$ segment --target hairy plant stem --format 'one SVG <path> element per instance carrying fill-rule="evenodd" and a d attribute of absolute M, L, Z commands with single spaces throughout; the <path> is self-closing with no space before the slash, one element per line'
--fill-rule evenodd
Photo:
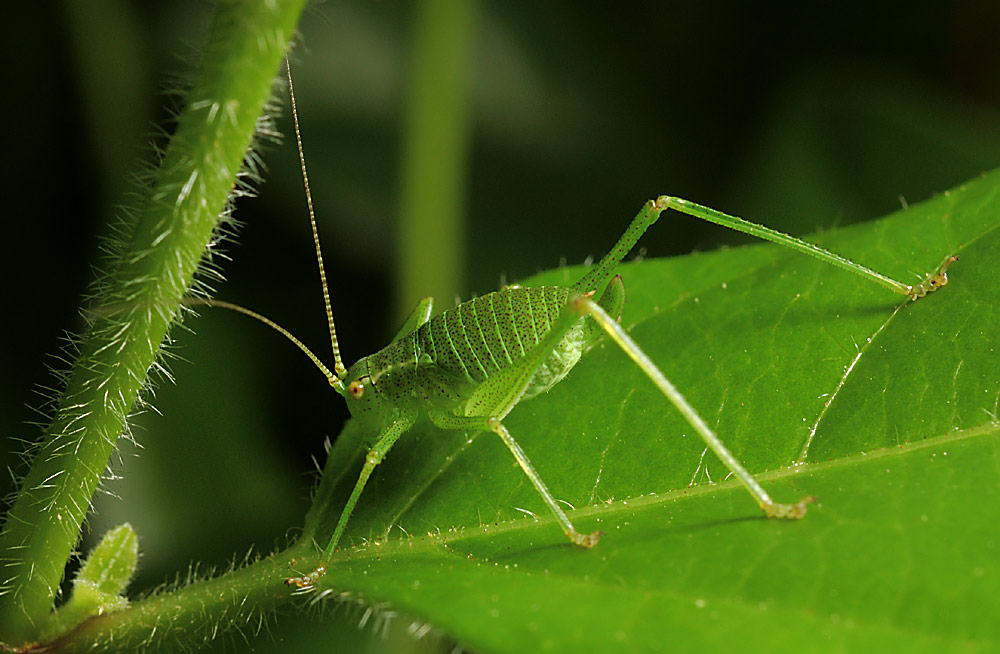
<path fill-rule="evenodd" d="M 82 523 L 129 414 L 188 288 L 230 196 L 296 23 L 305 0 L 226 0 L 219 2 L 204 55 L 175 132 L 136 224 L 111 265 L 111 273 L 100 297 L 93 322 L 84 337 L 53 420 L 33 454 L 30 470 L 21 482 L 16 500 L 6 517 L 0 539 L 0 641 L 10 645 L 31 641 L 50 614 L 66 565 L 79 538 Z"/>
<path fill-rule="evenodd" d="M 268 622 L 275 607 L 297 601 L 293 591 L 285 582 L 287 578 L 312 570 L 319 562 L 314 548 L 296 546 L 214 578 L 189 583 L 173 591 L 159 594 L 135 602 L 126 610 L 92 618 L 47 646 L 53 652 L 136 651 L 172 651 L 176 648 L 194 649 L 230 628 L 257 630 Z"/>

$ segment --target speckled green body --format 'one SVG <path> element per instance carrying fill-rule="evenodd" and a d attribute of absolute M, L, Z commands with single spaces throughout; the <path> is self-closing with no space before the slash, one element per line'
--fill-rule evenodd
<path fill-rule="evenodd" d="M 648 227 L 656 221 L 664 207 L 651 200 L 644 205 L 614 247 L 576 283 L 568 287 L 508 287 L 471 300 L 429 319 L 430 299 L 409 318 L 415 327 L 398 335 L 391 345 L 356 362 L 343 378 L 346 385 L 356 384 L 363 392 L 346 395 L 350 412 L 372 433 L 380 434 L 392 426 L 414 421 L 416 413 L 427 413 L 436 425 L 444 427 L 445 416 L 504 418 L 519 401 L 539 395 L 563 379 L 578 361 L 584 349 L 603 331 L 591 319 L 568 309 L 569 302 L 581 296 L 597 298 L 596 302 L 612 319 L 619 319 L 625 303 L 624 286 L 615 269 Z"/>
<path fill-rule="evenodd" d="M 465 302 L 431 319 L 376 353 L 360 359 L 349 371 L 349 379 L 368 378 L 368 390 L 379 399 L 352 406 L 362 410 L 354 416 L 369 422 L 394 419 L 395 409 L 441 410 L 460 415 L 484 415 L 481 404 L 472 402 L 477 390 L 489 379 L 510 369 L 532 353 L 561 317 L 573 290 L 567 287 L 509 287 Z M 534 372 L 518 400 L 528 399 L 548 390 L 564 378 L 579 360 L 582 352 L 600 331 L 581 316 L 571 326 Z M 383 415 L 381 419 L 373 414 L 376 404 Z M 612 306 L 613 315 L 620 315 L 621 306 Z"/>
<path fill-rule="evenodd" d="M 601 532 L 582 534 L 577 531 L 502 422 L 516 404 L 553 387 L 571 371 L 586 348 L 602 331 L 615 331 L 624 305 L 624 285 L 615 268 L 667 205 L 664 201 L 647 201 L 610 252 L 571 287 L 508 287 L 466 302 L 431 319 L 432 298 L 421 299 L 390 346 L 360 360 L 331 379 L 331 385 L 346 398 L 350 412 L 364 430 L 376 437 L 323 555 L 332 558 L 352 512 L 370 476 L 395 443 L 423 414 L 442 430 L 491 431 L 501 438 L 573 543 L 589 548 L 596 544 Z M 292 581 L 299 586 L 311 585 L 317 572 Z"/>
<path fill-rule="evenodd" d="M 831 263 L 848 268 L 910 296 L 914 287 L 903 285 L 803 241 L 769 229 L 678 198 L 663 196 L 645 204 L 609 253 L 571 287 L 508 288 L 468 301 L 431 319 L 432 299 L 421 300 L 390 346 L 357 362 L 330 382 L 347 400 L 351 413 L 376 439 L 324 552 L 324 561 L 333 557 L 348 520 L 370 476 L 395 443 L 424 413 L 436 427 L 449 430 L 490 431 L 500 437 L 573 544 L 588 548 L 595 546 L 603 532 L 581 533 L 574 526 L 502 421 L 518 402 L 544 392 L 562 380 L 577 363 L 586 347 L 604 331 L 640 368 L 678 410 L 720 460 L 739 479 L 769 517 L 796 519 L 804 515 L 811 496 L 795 504 L 776 504 L 647 355 L 618 323 L 624 304 L 624 284 L 614 271 L 645 231 L 667 207 L 783 244 Z M 326 571 L 323 565 L 312 574 L 291 581 L 302 587 L 310 585 Z"/>

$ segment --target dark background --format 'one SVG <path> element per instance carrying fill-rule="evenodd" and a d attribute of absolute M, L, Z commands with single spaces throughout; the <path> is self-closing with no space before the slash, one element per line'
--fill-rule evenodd
<path fill-rule="evenodd" d="M 463 299 L 560 264 L 603 254 L 645 199 L 663 193 L 675 194 L 797 234 L 874 218 L 941 192 L 1000 163 L 999 6 L 993 2 L 838 3 L 832 6 L 761 8 L 761 3 L 717 1 L 694 3 L 481 2 L 478 8 L 471 78 L 473 107 Z M 98 259 L 98 238 L 119 205 L 137 206 L 136 162 L 151 160 L 152 125 L 166 125 L 170 114 L 163 90 L 190 75 L 212 8 L 203 2 L 66 2 L 16 8 L 8 24 L 4 167 L 3 345 L 0 411 L 8 451 L 37 436 L 39 388 L 51 386 L 62 334 L 80 328 L 76 310 Z M 143 555 L 137 590 L 184 572 L 190 560 L 222 567 L 252 546 L 263 553 L 284 542 L 302 520 L 324 437 L 336 435 L 344 418 L 340 401 L 305 359 L 274 333 L 239 316 L 210 312 L 178 332 L 171 369 L 178 384 L 159 383 L 154 411 L 137 418 L 134 433 L 141 448 L 125 443 L 113 470 L 125 478 L 105 486 L 123 499 L 98 497 L 94 532 L 129 519 L 140 533 Z M 384 345 L 398 326 L 399 310 L 392 306 L 401 133 L 413 8 L 404 2 L 333 2 L 315 3 L 304 19 L 294 72 L 307 152 L 345 358 L 349 362 Z M 290 147 L 268 147 L 263 155 L 270 171 L 257 199 L 240 202 L 235 215 L 243 224 L 217 295 L 275 318 L 325 356 L 327 341 L 297 162 Z M 743 237 L 683 216 L 660 221 L 641 243 L 649 257 L 746 242 Z"/>

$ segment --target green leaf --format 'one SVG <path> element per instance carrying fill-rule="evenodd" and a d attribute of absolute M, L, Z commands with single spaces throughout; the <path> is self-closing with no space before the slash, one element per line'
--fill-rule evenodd
<path fill-rule="evenodd" d="M 697 649 L 739 645 L 753 649 L 905 648 L 909 650 L 988 649 L 1000 642 L 1000 603 L 994 590 L 1000 581 L 1000 454 L 997 447 L 1000 356 L 995 339 L 1000 292 L 997 277 L 1000 173 L 994 172 L 935 198 L 870 224 L 823 234 L 816 239 L 832 250 L 906 282 L 935 269 L 947 254 L 960 254 L 947 288 L 913 303 L 846 273 L 768 244 L 623 266 L 627 297 L 622 323 L 779 502 L 817 494 L 819 502 L 800 523 L 768 521 L 640 371 L 607 338 L 592 349 L 564 382 L 545 395 L 517 406 L 505 421 L 556 496 L 576 507 L 569 515 L 583 532 L 599 528 L 607 534 L 593 551 L 571 547 L 498 438 L 437 431 L 423 424 L 403 437 L 376 472 L 348 527 L 344 545 L 317 588 L 348 593 L 412 613 L 484 652 Z M 356 477 L 367 437 L 350 424 L 337 443 L 306 532 L 322 545 Z M 563 269 L 534 278 L 535 283 L 572 283 L 580 269 Z M 669 229 L 669 215 L 653 229 Z"/>
<path fill-rule="evenodd" d="M 75 585 L 85 584 L 106 595 L 121 595 L 135 571 L 138 558 L 138 537 L 130 524 L 126 523 L 107 532 L 85 561 L 74 582 Z"/>
<path fill-rule="evenodd" d="M 56 634 L 65 632 L 89 617 L 121 610 L 127 607 L 129 603 L 123 593 L 135 572 L 138 559 L 138 537 L 131 525 L 126 523 L 108 531 L 86 559 L 73 582 L 73 592 L 66 604 L 53 615 L 47 635 L 43 640 L 47 640 Z"/>

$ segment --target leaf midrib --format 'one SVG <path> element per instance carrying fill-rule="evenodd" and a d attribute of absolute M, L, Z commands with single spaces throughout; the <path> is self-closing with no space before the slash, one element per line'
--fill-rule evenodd
<path fill-rule="evenodd" d="M 342 550 L 333 559 L 334 564 L 339 560 L 362 561 L 407 553 L 424 554 L 428 551 L 447 552 L 454 545 L 491 537 L 547 527 L 555 524 L 555 519 L 549 515 L 532 519 L 503 520 L 491 525 L 457 527 L 429 537 L 402 537 L 396 540 L 376 539 L 366 544 Z M 788 479 L 806 472 L 811 474 L 848 467 L 881 458 L 904 455 L 924 449 L 936 448 L 947 443 L 968 440 L 1000 433 L 1000 420 L 992 419 L 975 427 L 957 430 L 892 447 L 885 447 L 843 456 L 821 462 L 799 464 L 757 474 L 757 479 L 765 483 Z M 723 482 L 697 485 L 667 492 L 645 494 L 610 503 L 601 503 L 566 512 L 576 518 L 632 513 L 639 509 L 663 506 L 670 503 L 738 488 L 738 481 L 730 480 Z"/>

